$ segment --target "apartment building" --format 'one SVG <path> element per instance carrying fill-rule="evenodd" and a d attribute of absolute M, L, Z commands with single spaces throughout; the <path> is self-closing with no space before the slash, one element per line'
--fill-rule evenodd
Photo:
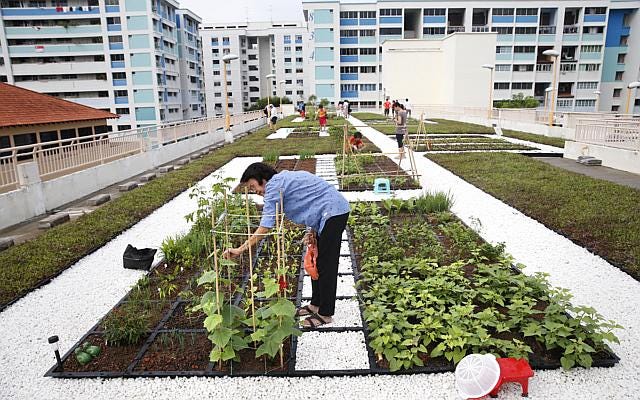
<path fill-rule="evenodd" d="M 227 66 L 227 90 L 230 112 L 242 112 L 250 107 L 261 98 L 269 96 L 285 96 L 294 102 L 307 98 L 310 93 L 306 77 L 309 71 L 309 36 L 303 22 L 246 22 L 233 24 L 203 24 L 200 30 L 203 48 L 203 53 L 207 110 L 209 116 L 224 114 L 225 90 L 223 57 L 228 54 L 238 55 L 238 59 L 229 62 Z M 275 78 L 266 78 L 270 74 L 275 74 Z"/>
<path fill-rule="evenodd" d="M 176 12 L 176 19 L 178 36 L 178 54 L 180 65 L 180 71 L 182 102 L 183 111 L 182 119 L 192 119 L 206 116 L 204 85 L 204 74 L 202 58 L 202 44 L 198 33 L 199 27 L 202 22 L 201 18 L 189 10 L 179 8 Z"/>
<path fill-rule="evenodd" d="M 319 97 L 335 101 L 346 98 L 359 108 L 379 107 L 385 95 L 382 73 L 381 44 L 388 39 L 438 39 L 456 32 L 496 32 L 498 40 L 495 51 L 494 86 L 494 100 L 508 99 L 519 93 L 544 101 L 545 91 L 553 82 L 553 61 L 542 52 L 554 48 L 561 54 L 557 61 L 557 109 L 568 111 L 625 111 L 628 83 L 638 80 L 640 73 L 640 51 L 631 51 L 640 48 L 640 1 L 585 1 L 563 0 L 554 2 L 516 1 L 463 1 L 459 2 L 376 0 L 358 2 L 341 0 L 303 0 L 304 13 L 312 40 L 313 68 L 309 76 L 311 91 Z M 639 94 L 632 94 L 635 111 L 640 112 Z M 474 55 L 455 61 L 473 63 Z"/>
<path fill-rule="evenodd" d="M 120 130 L 175 121 L 202 115 L 205 110 L 194 111 L 191 95 L 200 99 L 201 82 L 197 78 L 192 87 L 184 86 L 180 76 L 198 75 L 197 69 L 190 75 L 189 63 L 182 64 L 179 56 L 181 45 L 188 56 L 199 44 L 188 43 L 197 33 L 199 19 L 187 10 L 179 14 L 179 4 L 174 0 L 56 0 L 25 1 L 1 0 L 0 7 L 0 80 L 32 90 L 118 114 L 120 118 L 109 123 L 112 130 Z M 183 90 L 189 90 L 188 104 L 183 97 Z M 197 54 L 190 62 L 198 62 Z M 187 65 L 186 74 L 180 72 Z M 180 37 L 186 38 L 179 44 Z"/>

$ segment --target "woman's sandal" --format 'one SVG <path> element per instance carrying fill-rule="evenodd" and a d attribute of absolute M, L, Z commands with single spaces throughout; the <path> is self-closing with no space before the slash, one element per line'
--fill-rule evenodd
<path fill-rule="evenodd" d="M 312 315 L 315 313 L 310 309 L 309 305 L 307 305 L 297 309 L 295 315 L 297 317 L 303 317 Z"/>
<path fill-rule="evenodd" d="M 314 329 L 327 324 L 331 322 L 324 319 L 323 317 L 316 313 L 313 313 L 303 321 L 307 323 L 302 325 L 304 326 L 302 327 L 307 328 Z"/>

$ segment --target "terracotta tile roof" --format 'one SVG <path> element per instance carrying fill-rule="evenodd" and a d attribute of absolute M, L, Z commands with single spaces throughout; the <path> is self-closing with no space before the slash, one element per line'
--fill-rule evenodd
<path fill-rule="evenodd" d="M 8 84 L 0 83 L 0 128 L 28 125 L 60 123 L 117 118 L 117 115 L 107 112 L 50 96 Z"/>

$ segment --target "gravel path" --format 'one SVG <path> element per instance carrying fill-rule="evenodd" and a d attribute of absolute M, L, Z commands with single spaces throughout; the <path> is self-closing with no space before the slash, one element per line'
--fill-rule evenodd
<path fill-rule="evenodd" d="M 142 273 L 121 269 L 121 254 L 127 243 L 142 247 L 157 247 L 166 236 L 188 231 L 189 225 L 182 216 L 196 207 L 187 193 L 183 193 L 91 255 L 84 258 L 48 285 L 30 294 L 0 314 L 0 399 L 166 399 L 187 398 L 254 399 L 263 398 L 304 399 L 457 399 L 452 373 L 426 375 L 325 378 L 228 378 L 98 379 L 68 380 L 44 378 L 43 374 L 55 361 L 46 341 L 47 336 L 58 334 L 61 339 L 61 351 L 65 351 L 120 299 Z M 616 268 L 426 159 L 416 153 L 422 184 L 426 189 L 450 191 L 455 199 L 454 212 L 466 222 L 480 221 L 482 237 L 492 242 L 505 242 L 508 250 L 517 260 L 529 266 L 525 272 L 544 271 L 550 273 L 552 284 L 572 289 L 576 303 L 594 306 L 603 314 L 625 326 L 626 330 L 618 332 L 622 344 L 611 346 L 622 359 L 616 368 L 564 371 L 538 371 L 530 384 L 530 399 L 637 399 L 635 371 L 640 370 L 640 320 L 638 316 L 640 284 Z M 316 338 L 331 332 L 307 332 L 300 340 L 297 367 L 301 369 L 330 368 L 359 368 L 365 357 L 362 332 L 352 332 L 346 336 Z M 395 142 L 372 128 L 362 128 L 363 134 L 384 151 L 394 151 Z M 248 164 L 260 158 L 234 159 L 219 172 L 238 178 Z M 350 323 L 355 310 L 352 300 L 341 300 L 335 322 Z M 500 399 L 520 399 L 518 388 L 513 385 L 502 389 Z M 329 162 L 317 172 L 331 174 Z M 380 199 L 374 194 L 362 194 L 362 199 Z M 208 177 L 200 183 L 210 184 L 214 178 Z M 324 358 L 316 357 L 321 353 L 329 354 Z"/>

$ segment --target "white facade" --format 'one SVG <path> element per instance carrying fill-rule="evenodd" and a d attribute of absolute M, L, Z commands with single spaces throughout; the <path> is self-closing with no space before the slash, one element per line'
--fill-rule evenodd
<path fill-rule="evenodd" d="M 496 34 L 490 33 L 475 34 L 469 33 L 456 33 L 446 37 L 442 40 L 386 40 L 382 46 L 382 54 L 384 61 L 382 75 L 386 95 L 392 99 L 409 99 L 412 104 L 432 104 L 474 107 L 487 107 L 489 99 L 490 72 L 480 67 L 484 64 L 493 64 L 496 59 L 492 51 L 496 44 Z M 466 61 L 469 54 L 474 54 L 472 60 Z"/>
<path fill-rule="evenodd" d="M 518 92 L 544 101 L 545 89 L 550 86 L 553 78 L 553 65 L 550 59 L 542 54 L 547 49 L 557 49 L 561 54 L 556 65 L 558 88 L 557 109 L 563 111 L 594 111 L 597 103 L 601 111 L 625 111 L 626 85 L 640 76 L 640 52 L 631 50 L 640 47 L 640 1 L 609 0 L 593 1 L 562 0 L 555 2 L 517 1 L 462 1 L 458 2 L 382 0 L 359 1 L 349 0 L 303 0 L 304 14 L 309 26 L 314 67 L 310 76 L 312 92 L 333 102 L 346 98 L 358 108 L 379 107 L 384 97 L 385 87 L 380 70 L 384 67 L 380 47 L 387 39 L 438 39 L 455 32 L 481 33 L 494 32 L 498 34 L 495 49 L 495 75 L 494 100 L 509 99 Z M 635 93 L 636 112 L 640 112 L 640 102 Z M 471 61 L 477 54 L 473 51 L 464 62 Z M 598 101 L 595 90 L 602 92 Z"/>
<path fill-rule="evenodd" d="M 201 26 L 200 33 L 202 40 L 207 108 L 208 116 L 223 114 L 225 101 L 224 84 L 224 67 L 222 59 L 226 54 L 234 54 L 240 57 L 228 64 L 227 80 L 230 112 L 237 113 L 247 109 L 260 99 L 269 96 L 287 97 L 294 102 L 308 98 L 309 93 L 308 76 L 310 66 L 307 46 L 308 38 L 307 30 L 302 22 L 253 22 L 221 25 L 215 24 L 205 24 Z M 270 74 L 275 74 L 275 78 L 269 79 L 265 77 Z"/>
<path fill-rule="evenodd" d="M 178 9 L 176 12 L 178 28 L 178 53 L 180 65 L 180 70 L 183 120 L 198 118 L 206 116 L 204 85 L 204 75 L 202 59 L 202 45 L 198 30 L 202 20 L 197 15 L 190 11 L 185 9 Z"/>
<path fill-rule="evenodd" d="M 110 123 L 116 131 L 184 119 L 183 108 L 189 108 L 191 104 L 183 105 L 180 63 L 178 55 L 178 28 L 176 22 L 178 3 L 174 0 L 71 0 L 63 2 L 48 0 L 34 2 L 2 0 L 0 14 L 0 79 L 9 83 L 115 113 L 122 117 Z"/>

